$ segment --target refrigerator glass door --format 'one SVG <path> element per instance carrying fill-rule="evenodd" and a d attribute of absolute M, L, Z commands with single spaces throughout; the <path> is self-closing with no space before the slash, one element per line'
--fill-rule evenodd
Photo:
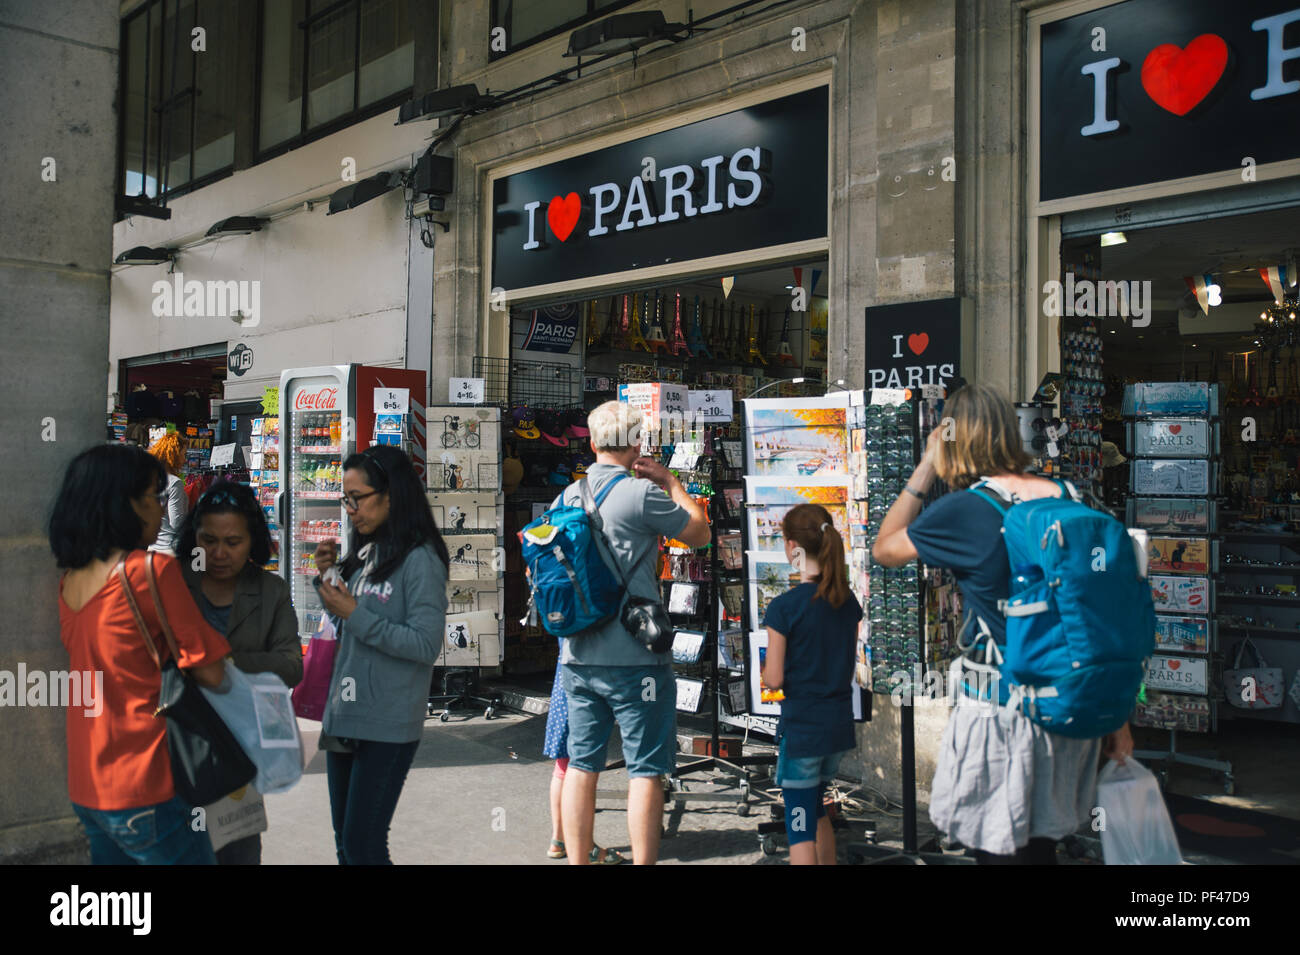
<path fill-rule="evenodd" d="M 281 568 L 290 586 L 301 638 L 305 644 L 319 627 L 325 609 L 311 580 L 317 575 L 314 552 L 318 543 L 330 540 L 338 542 L 340 560 L 345 552 L 349 525 L 345 509 L 341 505 L 343 461 L 350 452 L 352 435 L 344 435 L 344 421 L 350 413 L 347 367 L 329 367 L 286 372 L 281 394 L 282 487 L 285 493 L 286 511 L 282 534 Z"/>

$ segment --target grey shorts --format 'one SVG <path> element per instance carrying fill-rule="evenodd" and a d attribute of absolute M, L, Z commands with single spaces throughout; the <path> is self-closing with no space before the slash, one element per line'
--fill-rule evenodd
<path fill-rule="evenodd" d="M 604 772 L 608 742 L 616 722 L 622 735 L 624 760 L 630 777 L 652 777 L 670 773 L 674 767 L 676 747 L 676 683 L 671 665 L 641 666 L 604 666 L 563 664 L 561 681 L 568 700 L 569 735 L 568 742 L 569 767 L 593 773 Z"/>

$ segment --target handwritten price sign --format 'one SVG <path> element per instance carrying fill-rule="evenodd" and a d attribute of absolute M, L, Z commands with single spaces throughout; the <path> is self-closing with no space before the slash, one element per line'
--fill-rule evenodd
<path fill-rule="evenodd" d="M 399 388 L 375 388 L 374 393 L 374 412 L 384 414 L 400 414 L 404 415 L 409 413 L 409 389 Z"/>
<path fill-rule="evenodd" d="M 692 419 L 708 422 L 721 423 L 730 422 L 733 418 L 732 392 L 728 390 L 690 390 L 689 395 L 689 408 Z"/>
<path fill-rule="evenodd" d="M 484 403 L 485 379 L 481 378 L 450 378 L 449 383 L 449 403 L 456 405 L 475 405 Z"/>

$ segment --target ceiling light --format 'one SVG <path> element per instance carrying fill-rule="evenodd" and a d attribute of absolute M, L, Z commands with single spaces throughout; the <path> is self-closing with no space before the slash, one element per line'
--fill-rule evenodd
<path fill-rule="evenodd" d="M 1123 244 L 1127 243 L 1127 239 L 1124 232 L 1120 231 L 1101 233 L 1100 240 L 1100 246 L 1105 247 Z"/>
<path fill-rule="evenodd" d="M 206 233 L 206 237 L 230 235 L 245 235 L 255 232 L 260 231 L 262 226 L 268 220 L 245 216 L 234 216 L 215 223 Z"/>
<path fill-rule="evenodd" d="M 400 185 L 402 181 L 402 172 L 394 170 L 380 173 L 362 180 L 352 183 L 333 193 L 330 197 L 328 215 L 351 209 L 385 194 Z"/>
<path fill-rule="evenodd" d="M 615 15 L 576 30 L 570 35 L 568 48 L 563 55 L 567 57 L 600 55 L 634 51 L 640 47 L 659 40 L 676 39 L 675 34 L 683 29 L 685 25 L 680 23 L 667 23 L 662 12 L 656 11 Z"/>
<path fill-rule="evenodd" d="M 171 250 L 164 248 L 152 248 L 144 246 L 137 246 L 120 254 L 114 261 L 115 264 L 137 265 L 144 264 L 158 264 L 172 260 L 174 254 Z"/>

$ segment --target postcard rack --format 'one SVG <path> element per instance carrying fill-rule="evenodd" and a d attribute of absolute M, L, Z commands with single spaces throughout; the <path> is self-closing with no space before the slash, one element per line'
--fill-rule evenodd
<path fill-rule="evenodd" d="M 1217 730 L 1218 700 L 1211 690 L 1218 635 L 1215 617 L 1219 555 L 1215 502 L 1219 464 L 1218 386 L 1194 382 L 1144 382 L 1126 385 L 1123 403 L 1132 493 L 1126 510 L 1129 524 L 1145 533 L 1149 576 L 1157 613 L 1156 649 L 1148 663 L 1143 696 L 1136 709 L 1133 724 L 1168 731 L 1168 749 L 1135 752 L 1138 758 L 1160 764 L 1159 775 L 1163 781 L 1174 764 L 1191 765 L 1223 774 L 1225 793 L 1235 793 L 1231 762 L 1180 752 L 1177 747 L 1178 731 L 1208 733 Z"/>

